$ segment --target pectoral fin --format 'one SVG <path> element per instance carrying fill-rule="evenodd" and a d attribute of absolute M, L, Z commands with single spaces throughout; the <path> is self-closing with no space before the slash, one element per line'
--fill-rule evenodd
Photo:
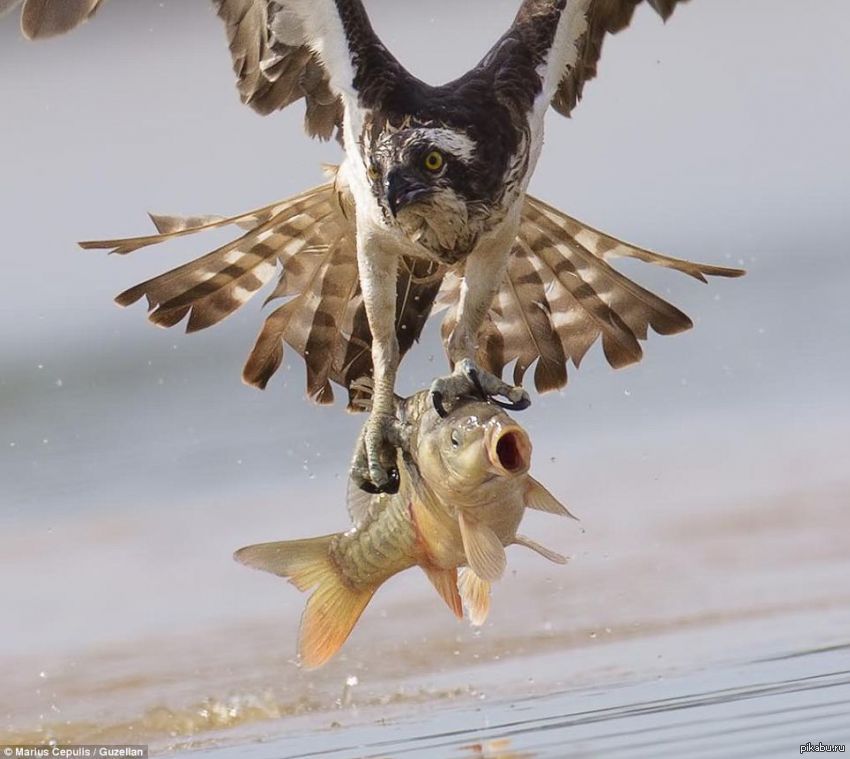
<path fill-rule="evenodd" d="M 504 548 L 498 537 L 490 527 L 471 520 L 461 511 L 458 516 L 463 545 L 469 567 L 482 579 L 492 582 L 499 579 L 503 573 L 506 565 L 506 558 Z"/>
<path fill-rule="evenodd" d="M 489 613 L 490 607 L 490 583 L 480 579 L 468 566 L 460 569 L 458 587 L 460 595 L 467 610 L 471 624 L 477 626 L 483 625 Z"/>
<path fill-rule="evenodd" d="M 526 494 L 526 507 L 548 513 L 578 519 L 562 504 L 537 480 L 529 476 Z"/>
<path fill-rule="evenodd" d="M 552 562 L 558 564 L 566 564 L 568 560 L 562 555 L 543 546 L 524 536 L 517 534 L 514 539 L 513 543 L 530 549 Z"/>
<path fill-rule="evenodd" d="M 456 569 L 444 570 L 433 568 L 424 567 L 422 568 L 437 591 L 457 618 L 463 619 L 463 608 L 461 598 L 458 591 L 458 577 Z"/>
<path fill-rule="evenodd" d="M 346 499 L 347 507 L 352 524 L 356 527 L 362 523 L 368 514 L 373 501 L 373 495 L 365 492 L 356 484 L 353 479 L 348 478 L 347 491 Z"/>

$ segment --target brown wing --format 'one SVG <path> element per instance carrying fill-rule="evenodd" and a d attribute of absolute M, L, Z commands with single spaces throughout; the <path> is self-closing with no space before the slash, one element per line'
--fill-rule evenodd
<path fill-rule="evenodd" d="M 23 34 L 29 39 L 42 39 L 62 34 L 76 27 L 91 17 L 104 0 L 23 0 L 21 15 L 21 26 Z M 0 16 L 21 4 L 22 0 L 0 0 Z"/>
<path fill-rule="evenodd" d="M 269 114 L 303 98 L 306 103 L 305 129 L 312 136 L 328 139 L 341 129 L 344 113 L 342 95 L 349 93 L 348 107 L 373 107 L 379 103 L 383 88 L 392 87 L 396 76 L 404 71 L 375 36 L 361 0 L 213 0 L 220 18 L 224 21 L 240 94 L 243 101 L 261 114 Z"/>
<path fill-rule="evenodd" d="M 743 275 L 741 270 L 698 264 L 664 256 L 626 244 L 586 225 L 529 196 L 525 201 L 519 235 L 508 266 L 506 278 L 494 301 L 479 338 L 479 363 L 500 376 L 504 367 L 514 361 L 513 381 L 519 384 L 529 367 L 535 364 L 534 383 L 540 393 L 561 387 L 567 382 L 567 360 L 577 367 L 592 344 L 601 339 L 607 361 L 616 369 L 641 360 L 641 341 L 646 339 L 650 327 L 659 334 L 673 334 L 689 329 L 693 322 L 678 309 L 613 269 L 606 260 L 621 255 L 678 270 L 705 282 L 705 275 L 731 277 Z M 449 307 L 442 326 L 443 338 L 447 340 L 456 323 L 456 306 L 459 295 L 460 277 L 448 276 L 438 299 L 439 307 Z"/>
<path fill-rule="evenodd" d="M 497 68 L 499 96 L 521 110 L 530 110 L 541 94 L 558 112 L 568 116 L 580 98 L 585 83 L 596 75 L 598 61 L 606 35 L 615 33 L 629 25 L 635 10 L 642 0 L 572 0 L 565 2 L 550 0 L 523 0 L 513 24 L 481 64 Z M 677 4 L 687 0 L 645 0 L 666 21 Z"/>
<path fill-rule="evenodd" d="M 597 67 L 606 35 L 615 33 L 627 27 L 630 23 L 636 8 L 643 0 L 592 0 L 588 17 L 588 28 L 579 44 L 576 64 L 565 71 L 552 102 L 552 107 L 562 115 L 569 116 L 581 97 L 585 83 L 594 78 L 597 73 Z M 666 21 L 679 3 L 688 0 L 646 0 L 648 4 Z"/>
<path fill-rule="evenodd" d="M 404 71 L 375 35 L 361 0 L 212 0 L 217 13 L 224 23 L 241 99 L 264 116 L 302 99 L 306 105 L 305 128 L 309 135 L 324 139 L 339 136 L 344 114 L 343 96 L 348 94 L 348 108 L 371 108 L 379 106 L 384 92 L 395 86 L 397 79 Z M 44 38 L 68 32 L 90 17 L 105 0 L 23 0 L 22 30 L 29 39 Z M 0 0 L 0 14 L 17 6 L 21 0 Z"/>
<path fill-rule="evenodd" d="M 242 373 L 245 382 L 263 389 L 282 362 L 285 342 L 306 360 L 308 395 L 319 403 L 333 402 L 332 381 L 348 389 L 352 409 L 360 395 L 354 381 L 372 374 L 371 339 L 359 284 L 352 199 L 347 189 L 334 181 L 313 189 L 294 198 L 230 218 L 153 216 L 160 234 L 134 238 L 83 242 L 81 247 L 125 254 L 169 239 L 227 225 L 238 225 L 245 230 L 241 236 L 200 258 L 133 287 L 116 297 L 118 303 L 125 307 L 144 297 L 148 300 L 150 321 L 162 327 L 174 326 L 188 316 L 188 333 L 214 325 L 245 304 L 277 275 L 277 284 L 267 300 L 286 299 L 266 319 Z M 402 356 L 419 337 L 441 284 L 442 270 L 428 262 L 403 259 L 398 280 L 397 324 Z"/>
<path fill-rule="evenodd" d="M 303 30 L 297 27 L 288 38 L 284 34 L 285 29 L 280 29 L 281 39 L 271 29 L 277 16 L 279 4 L 262 0 L 215 0 L 217 14 L 224 22 L 241 100 L 261 114 L 266 115 L 303 98 L 308 108 L 304 126 L 310 135 L 328 139 L 342 126 L 343 106 L 338 94 L 331 90 L 329 73 L 317 55 L 303 39 Z"/>

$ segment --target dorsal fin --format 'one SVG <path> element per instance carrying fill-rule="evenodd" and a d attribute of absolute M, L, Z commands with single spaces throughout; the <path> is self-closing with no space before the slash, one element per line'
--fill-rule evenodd
<path fill-rule="evenodd" d="M 544 512 L 562 516 L 567 516 L 574 519 L 578 519 L 562 504 L 538 481 L 529 475 L 526 493 L 526 507 Z"/>
<path fill-rule="evenodd" d="M 423 566 L 422 568 L 438 593 L 457 618 L 463 619 L 463 606 L 458 590 L 458 577 L 456 568 L 448 569 L 440 569 Z"/>
<path fill-rule="evenodd" d="M 545 547 L 530 539 L 524 536 L 517 534 L 514 539 L 513 543 L 530 549 L 552 562 L 558 564 L 566 564 L 568 560 L 562 555 Z"/>
<path fill-rule="evenodd" d="M 458 588 L 472 625 L 477 626 L 483 625 L 487 618 L 490 608 L 490 583 L 481 579 L 468 567 L 462 567 L 459 573 Z"/>
<path fill-rule="evenodd" d="M 458 515 L 459 523 L 463 545 L 469 567 L 482 579 L 492 582 L 500 578 L 504 571 L 506 564 L 506 558 L 504 548 L 496 533 L 488 526 L 471 520 L 461 511 Z"/>

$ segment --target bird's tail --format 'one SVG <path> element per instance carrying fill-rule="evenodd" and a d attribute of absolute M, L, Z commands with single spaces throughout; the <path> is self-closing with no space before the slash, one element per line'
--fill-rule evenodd
<path fill-rule="evenodd" d="M 310 669 L 318 668 L 334 656 L 349 636 L 354 626 L 380 584 L 358 589 L 353 588 L 345 582 L 338 568 L 329 555 L 329 549 L 335 534 L 310 539 L 267 543 L 248 546 L 236 551 L 233 558 L 242 563 L 286 578 L 302 592 L 315 588 L 306 605 L 301 621 L 299 651 L 303 665 Z"/>

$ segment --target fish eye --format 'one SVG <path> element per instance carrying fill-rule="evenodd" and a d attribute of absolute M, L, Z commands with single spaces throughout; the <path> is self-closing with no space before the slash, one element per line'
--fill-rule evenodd
<path fill-rule="evenodd" d="M 453 448 L 456 449 L 460 446 L 460 436 L 457 431 L 453 430 L 451 433 L 451 443 Z"/>
<path fill-rule="evenodd" d="M 438 150 L 432 150 L 425 155 L 423 162 L 424 167 L 430 172 L 435 173 L 441 170 L 444 164 L 444 158 L 442 153 Z"/>

